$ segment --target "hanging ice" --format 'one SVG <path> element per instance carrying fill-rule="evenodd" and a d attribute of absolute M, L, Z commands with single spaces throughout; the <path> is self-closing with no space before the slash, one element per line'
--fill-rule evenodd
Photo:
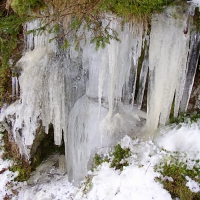
<path fill-rule="evenodd" d="M 149 36 L 146 36 L 146 43 L 144 55 L 144 59 L 142 65 L 142 69 L 141 67 L 139 82 L 137 98 L 137 105 L 138 109 L 141 109 L 143 100 L 144 93 L 147 79 L 147 76 L 149 64 Z"/>
<path fill-rule="evenodd" d="M 151 24 L 151 32 L 148 36 L 144 24 L 135 22 L 131 25 L 126 24 L 121 32 L 121 25 L 116 18 L 112 20 L 111 27 L 117 30 L 119 34 L 120 42 L 112 41 L 103 49 L 96 51 L 93 44 L 80 45 L 80 51 L 75 51 L 73 45 L 67 50 L 62 50 L 62 40 L 48 41 L 54 36 L 46 32 L 41 35 L 28 34 L 26 41 L 27 45 L 25 54 L 16 65 L 23 70 L 19 77 L 20 91 L 20 99 L 8 107 L 0 116 L 1 121 L 6 117 L 12 125 L 13 135 L 20 148 L 21 154 L 30 158 L 30 148 L 37 134 L 37 129 L 42 126 L 48 134 L 49 125 L 53 124 L 55 144 L 60 145 L 63 136 L 65 141 L 65 154 L 69 179 L 76 183 L 83 179 L 91 163 L 92 156 L 98 148 L 111 145 L 126 134 L 132 136 L 139 135 L 146 121 L 145 128 L 149 135 L 159 126 L 167 123 L 173 101 L 174 101 L 174 116 L 178 114 L 181 103 L 185 109 L 189 97 L 187 88 L 191 88 L 193 78 L 196 65 L 193 65 L 192 76 L 187 76 L 191 68 L 187 65 L 188 52 L 192 52 L 190 57 L 191 63 L 196 64 L 198 53 L 193 60 L 196 47 L 194 42 L 189 45 L 191 31 L 189 25 L 187 35 L 184 34 L 186 14 L 175 19 L 172 15 L 177 10 L 169 9 L 165 13 L 154 15 Z M 40 27 L 40 21 L 36 20 L 26 24 L 26 31 Z M 143 98 L 145 89 L 148 81 L 148 97 L 147 113 L 139 109 L 146 107 Z M 17 79 L 13 78 L 13 97 L 17 95 Z"/>
<path fill-rule="evenodd" d="M 123 32 L 118 31 L 121 42 L 113 41 L 103 49 L 94 52 L 94 45 L 88 43 L 83 49 L 82 55 L 83 53 L 82 61 L 83 69 L 89 76 L 86 82 L 86 94 L 77 100 L 69 114 L 69 118 L 68 133 L 65 140 L 67 163 L 67 167 L 70 180 L 78 181 L 81 180 L 88 169 L 88 161 L 90 161 L 94 152 L 96 152 L 98 148 L 113 144 L 117 139 L 121 138 L 124 133 L 129 134 L 136 133 L 139 129 L 135 127 L 139 120 L 132 110 L 132 105 L 128 104 L 126 109 L 122 102 L 126 100 L 132 101 L 132 96 L 122 91 L 124 87 L 129 87 L 128 84 L 131 71 L 130 69 L 135 67 L 141 52 L 143 29 L 138 26 L 131 28 L 127 26 Z M 115 20 L 111 25 L 118 29 L 120 25 Z M 132 49 L 135 49 L 136 54 L 132 58 Z M 135 38 L 129 37 L 133 34 L 135 34 Z M 135 65 L 133 65 L 132 59 L 135 59 Z"/>
<path fill-rule="evenodd" d="M 183 95 L 180 106 L 180 112 L 184 113 L 187 109 L 188 104 L 190 96 L 192 89 L 193 84 L 196 71 L 198 63 L 199 56 L 199 52 L 198 47 L 199 49 L 199 43 L 200 39 L 198 34 L 192 34 L 191 37 L 190 51 L 189 54 L 187 70 L 187 76 L 185 82 L 184 88 Z"/>
<path fill-rule="evenodd" d="M 18 81 L 18 77 L 12 77 L 12 98 L 13 100 L 17 99 L 19 95 L 18 92 L 19 86 Z"/>
<path fill-rule="evenodd" d="M 188 35 L 184 35 L 183 31 L 184 29 L 184 23 L 186 18 L 177 18 L 176 20 L 170 15 L 173 11 L 172 8 L 166 11 L 168 12 L 164 15 L 154 15 L 151 25 L 152 27 L 150 37 L 149 62 L 149 75 L 148 96 L 147 119 L 146 130 L 151 133 L 157 128 L 158 124 L 165 125 L 168 119 L 170 112 L 172 103 L 175 95 L 176 102 L 175 107 L 176 113 L 179 107 L 179 104 L 182 93 L 186 72 L 186 67 L 188 50 L 189 46 L 189 39 Z"/>

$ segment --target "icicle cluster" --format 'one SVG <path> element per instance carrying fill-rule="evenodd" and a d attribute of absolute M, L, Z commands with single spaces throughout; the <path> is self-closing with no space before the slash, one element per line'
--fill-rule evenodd
<path fill-rule="evenodd" d="M 186 112 L 191 92 L 199 56 L 199 52 L 196 50 L 199 43 L 199 35 L 190 31 L 190 27 L 187 27 L 187 33 L 184 32 L 185 22 L 180 16 L 176 20 L 172 17 L 168 17 L 175 11 L 172 7 L 166 11 L 166 15 L 155 15 L 151 24 L 150 44 L 149 53 L 149 73 L 148 96 L 147 117 L 146 130 L 151 133 L 160 125 L 163 126 L 168 122 L 169 116 L 171 111 L 174 111 L 174 117 L 177 117 L 179 112 Z M 188 20 L 187 15 L 184 20 Z M 172 106 L 174 101 L 174 107 Z"/>
<path fill-rule="evenodd" d="M 154 15 L 151 25 L 151 32 L 149 36 L 144 25 L 136 23 L 132 26 L 126 25 L 121 32 L 121 26 L 117 20 L 112 20 L 111 27 L 117 30 L 119 34 L 120 42 L 112 41 L 103 49 L 96 51 L 93 44 L 80 45 L 80 51 L 75 51 L 73 45 L 65 52 L 61 47 L 61 40 L 48 42 L 54 36 L 47 32 L 39 35 L 28 34 L 27 39 L 27 51 L 17 64 L 23 70 L 19 78 L 20 90 L 20 100 L 9 107 L 1 114 L 1 120 L 6 116 L 16 116 L 10 118 L 14 137 L 19 145 L 21 152 L 29 158 L 30 154 L 30 148 L 37 134 L 36 130 L 41 125 L 45 127 L 45 132 L 48 133 L 49 125 L 53 124 L 55 144 L 60 145 L 63 136 L 65 143 L 67 170 L 71 181 L 79 181 L 85 176 L 94 153 L 98 148 L 108 146 L 113 144 L 125 135 L 135 136 L 141 132 L 146 118 L 145 129 L 149 136 L 159 125 L 165 125 L 168 120 L 172 104 L 174 101 L 174 115 L 177 116 L 180 106 L 182 111 L 186 109 L 194 78 L 196 65 L 198 59 L 196 42 L 200 42 L 198 35 L 191 34 L 190 29 L 184 34 L 185 21 L 187 16 L 175 18 L 171 16 L 174 10 L 168 10 L 163 14 Z M 148 79 L 147 113 L 141 110 Z M 39 19 L 26 24 L 26 30 L 29 31 L 40 26 Z M 18 96 L 17 81 L 13 76 L 13 96 Z"/>

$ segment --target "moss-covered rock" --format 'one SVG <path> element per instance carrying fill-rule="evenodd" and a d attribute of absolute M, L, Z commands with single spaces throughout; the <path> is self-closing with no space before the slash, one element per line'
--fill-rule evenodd
<path fill-rule="evenodd" d="M 62 140 L 62 145 L 60 146 L 55 145 L 54 142 L 54 130 L 52 125 L 50 125 L 49 132 L 48 134 L 45 133 L 42 127 L 39 128 L 35 139 L 31 148 L 31 167 L 33 171 L 44 159 L 45 159 L 50 155 L 54 153 L 65 154 L 65 150 L 64 143 Z"/>

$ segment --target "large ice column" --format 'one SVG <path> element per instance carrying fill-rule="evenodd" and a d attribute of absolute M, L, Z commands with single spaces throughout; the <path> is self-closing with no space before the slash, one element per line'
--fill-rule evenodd
<path fill-rule="evenodd" d="M 178 101 L 179 101 L 182 93 L 186 71 L 187 56 L 188 52 L 189 36 L 189 29 L 187 35 L 183 33 L 185 21 L 184 19 L 187 19 L 187 16 L 183 17 L 184 16 L 179 17 L 177 13 L 177 18 L 172 17 L 172 13 L 177 11 L 171 8 L 166 11 L 166 13 L 154 15 L 151 25 L 150 43 L 149 56 L 149 74 L 148 97 L 147 117 L 146 130 L 152 132 L 157 128 L 158 124 L 165 125 L 168 119 L 170 112 L 172 103 L 175 95 L 179 97 Z"/>
<path fill-rule="evenodd" d="M 65 137 L 66 157 L 68 175 L 70 180 L 76 183 L 83 179 L 86 174 L 88 169 L 91 165 L 90 160 L 98 148 L 108 146 L 114 143 L 125 134 L 132 134 L 137 133 L 143 124 L 138 116 L 132 106 L 131 102 L 134 98 L 128 91 L 133 92 L 135 90 L 134 85 L 135 80 L 129 78 L 133 76 L 132 72 L 137 70 L 137 64 L 140 56 L 143 43 L 143 26 L 140 25 L 131 27 L 127 26 L 124 27 L 124 32 L 120 31 L 120 24 L 116 21 L 112 21 L 111 26 L 119 31 L 120 42 L 112 41 L 103 49 L 95 50 L 95 46 L 92 44 L 88 44 L 82 48 L 82 64 L 83 70 L 87 75 L 86 86 L 86 90 L 85 94 L 77 100 L 69 113 L 68 133 Z M 123 101 L 127 99 L 129 103 L 128 105 Z"/>
<path fill-rule="evenodd" d="M 83 179 L 87 172 L 89 167 L 88 163 L 97 148 L 102 146 L 101 142 L 103 138 L 104 144 L 110 139 L 105 132 L 104 139 L 99 133 L 99 120 L 104 116 L 107 111 L 106 107 L 101 109 L 101 116 L 98 115 L 98 102 L 93 101 L 93 99 L 90 99 L 85 95 L 78 100 L 72 109 L 69 116 L 68 134 L 65 137 L 65 148 L 66 152 L 67 170 L 68 175 L 71 182 L 72 180 L 76 184 Z"/>

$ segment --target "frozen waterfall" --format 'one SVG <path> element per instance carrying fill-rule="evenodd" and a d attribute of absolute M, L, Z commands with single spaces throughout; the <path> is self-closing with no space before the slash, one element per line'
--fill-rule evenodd
<path fill-rule="evenodd" d="M 152 19 L 150 34 L 145 24 L 135 23 L 131 25 L 125 25 L 123 32 L 117 19 L 112 21 L 111 26 L 117 30 L 119 34 L 120 42 L 112 41 L 103 49 L 96 51 L 94 44 L 80 45 L 79 51 L 75 51 L 73 45 L 67 50 L 62 50 L 62 40 L 48 41 L 55 36 L 47 32 L 40 35 L 28 34 L 26 40 L 26 51 L 15 67 L 23 69 L 19 78 L 20 90 L 20 98 L 1 113 L 0 118 L 2 122 L 6 116 L 11 123 L 13 135 L 20 148 L 21 154 L 30 159 L 30 148 L 33 143 L 37 133 L 37 128 L 42 125 L 47 134 L 51 123 L 54 127 L 55 145 L 60 145 L 63 137 L 65 142 L 65 154 L 69 179 L 76 183 L 83 179 L 88 169 L 91 165 L 91 159 L 98 148 L 110 146 L 125 135 L 136 136 L 144 134 L 148 137 L 153 135 L 153 133 L 159 125 L 165 125 L 168 121 L 172 105 L 174 103 L 174 116 L 177 116 L 179 111 L 186 110 L 195 74 L 198 59 L 197 46 L 199 42 L 199 36 L 188 28 L 188 33 L 184 34 L 184 30 L 187 17 L 187 13 L 174 18 L 172 14 L 177 11 L 169 9 L 162 14 L 155 14 Z M 40 26 L 39 19 L 25 24 L 26 32 Z M 13 96 L 18 96 L 17 78 L 13 77 Z M 147 103 L 143 98 L 147 98 Z"/>
<path fill-rule="evenodd" d="M 171 13 L 166 13 L 166 15 L 154 15 L 151 25 L 150 43 L 149 52 L 149 76 L 148 97 L 147 117 L 146 130 L 152 132 L 158 127 L 158 124 L 165 125 L 168 121 L 169 116 L 171 109 L 172 103 L 175 95 L 175 108 L 176 116 L 179 109 L 179 105 L 181 100 L 186 76 L 187 57 L 189 50 L 190 33 L 189 30 L 186 36 L 183 32 L 184 26 L 184 20 L 177 18 L 175 21 L 173 17 L 169 17 Z"/>

